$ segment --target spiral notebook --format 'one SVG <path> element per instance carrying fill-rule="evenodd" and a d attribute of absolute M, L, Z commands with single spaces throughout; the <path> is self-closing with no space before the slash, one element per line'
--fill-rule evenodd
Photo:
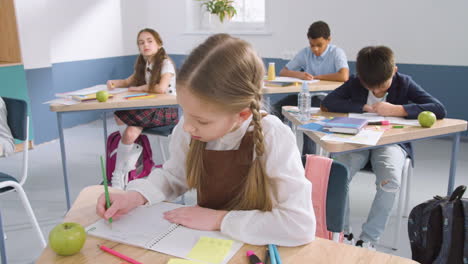
<path fill-rule="evenodd" d="M 107 221 L 101 219 L 86 228 L 87 234 L 98 237 L 126 244 L 140 247 L 159 252 L 178 257 L 199 261 L 202 263 L 211 263 L 198 259 L 190 258 L 189 256 L 192 249 L 202 237 L 216 238 L 221 239 L 231 240 L 230 238 L 216 231 L 204 231 L 191 229 L 175 224 L 169 222 L 163 218 L 163 213 L 170 210 L 184 206 L 182 205 L 162 202 L 151 206 L 145 206 L 139 207 L 134 210 L 120 219 L 113 222 L 111 228 Z M 233 241 L 231 248 L 221 263 L 227 263 L 242 246 L 243 242 Z"/>

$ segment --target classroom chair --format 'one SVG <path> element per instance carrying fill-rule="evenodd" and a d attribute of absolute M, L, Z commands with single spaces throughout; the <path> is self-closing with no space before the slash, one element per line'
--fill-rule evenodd
<path fill-rule="evenodd" d="M 163 163 L 166 162 L 167 158 L 164 146 L 162 142 L 161 138 L 166 137 L 166 138 L 170 136 L 175 126 L 176 125 L 165 125 L 167 126 L 162 126 L 150 128 L 147 128 L 143 129 L 143 133 L 153 135 L 155 135 L 157 140 L 161 155 L 163 159 Z M 177 203 L 185 204 L 185 195 L 182 195 Z"/>
<path fill-rule="evenodd" d="M 327 191 L 326 192 L 321 192 L 320 195 L 326 195 L 326 226 L 327 230 L 332 233 L 332 240 L 338 243 L 341 239 L 341 234 L 344 230 L 344 222 L 346 206 L 346 202 L 348 194 L 348 177 L 349 171 L 345 165 L 337 161 L 333 160 L 331 166 L 328 178 Z M 308 166 L 311 166 L 310 159 L 314 158 L 314 155 L 302 155 L 303 164 L 306 164 L 306 178 L 310 179 L 310 176 Z M 323 219 L 316 214 L 317 226 L 321 223 L 317 222 Z M 313 188 L 313 192 L 318 190 Z M 309 164 L 307 164 L 307 160 L 309 160 Z M 325 200 L 323 196 L 321 200 Z M 319 157 L 327 159 L 326 157 Z"/>
<path fill-rule="evenodd" d="M 155 135 L 158 142 L 159 149 L 163 159 L 163 164 L 167 159 L 167 158 L 164 146 L 163 146 L 161 138 L 166 137 L 166 138 L 170 136 L 175 126 L 176 125 L 165 125 L 167 126 L 163 126 L 148 128 L 143 129 L 143 133 L 148 134 Z"/>
<path fill-rule="evenodd" d="M 23 145 L 22 176 L 18 182 L 18 179 L 5 173 L 0 172 L 0 194 L 4 194 L 8 192 L 15 191 L 18 193 L 22 203 L 29 217 L 31 223 L 35 232 L 38 236 L 43 247 L 45 248 L 47 244 L 30 204 L 25 192 L 24 192 L 23 187 L 28 175 L 28 154 L 29 150 L 28 146 L 29 130 L 29 118 L 27 112 L 27 103 L 23 100 L 2 97 L 6 105 L 7 113 L 7 122 L 14 138 L 20 140 L 24 141 Z M 6 263 L 6 253 L 4 245 L 4 233 L 0 218 L 0 238 L 3 244 L 0 246 L 2 263 Z"/>

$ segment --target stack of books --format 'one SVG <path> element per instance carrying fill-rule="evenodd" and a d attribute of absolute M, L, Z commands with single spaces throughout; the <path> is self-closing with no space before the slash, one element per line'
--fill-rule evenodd
<path fill-rule="evenodd" d="M 341 117 L 336 117 L 329 121 L 325 123 L 324 122 L 323 129 L 326 131 L 347 134 L 353 134 L 353 135 L 357 134 L 367 125 L 368 121 L 369 120 L 357 118 Z"/>
<path fill-rule="evenodd" d="M 81 95 L 72 95 L 72 98 L 77 101 L 82 102 L 93 100 L 96 100 L 96 93 L 91 93 L 93 94 Z M 112 98 L 113 96 L 113 94 L 109 94 L 108 97 L 108 98 Z"/>

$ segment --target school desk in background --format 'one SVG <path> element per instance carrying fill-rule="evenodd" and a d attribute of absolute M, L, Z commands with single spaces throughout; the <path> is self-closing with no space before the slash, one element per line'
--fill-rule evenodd
<path fill-rule="evenodd" d="M 97 85 L 90 87 L 72 91 L 63 93 L 56 93 L 55 95 L 56 99 L 44 102 L 43 104 L 51 104 L 72 105 L 77 104 L 83 101 L 88 101 L 96 99 L 96 93 L 100 91 L 107 90 L 109 94 L 109 98 L 116 94 L 127 92 L 129 88 L 116 88 L 112 90 L 108 90 L 106 84 L 100 84 L 102 85 Z"/>

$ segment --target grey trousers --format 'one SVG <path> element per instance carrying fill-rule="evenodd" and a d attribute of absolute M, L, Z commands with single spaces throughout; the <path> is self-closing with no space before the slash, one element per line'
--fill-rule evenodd
<path fill-rule="evenodd" d="M 376 187 L 376 191 L 367 220 L 362 226 L 362 232 L 359 238 L 367 242 L 377 242 L 384 231 L 389 217 L 394 204 L 397 193 L 400 187 L 402 172 L 404 164 L 407 154 L 399 145 L 391 145 L 375 149 L 346 154 L 337 156 L 336 159 L 346 165 L 350 172 L 349 181 L 350 183 L 354 176 L 359 170 L 363 169 L 368 162 L 370 160 L 376 179 L 375 183 Z M 349 197 L 348 204 L 345 216 L 345 232 L 349 230 Z"/>

